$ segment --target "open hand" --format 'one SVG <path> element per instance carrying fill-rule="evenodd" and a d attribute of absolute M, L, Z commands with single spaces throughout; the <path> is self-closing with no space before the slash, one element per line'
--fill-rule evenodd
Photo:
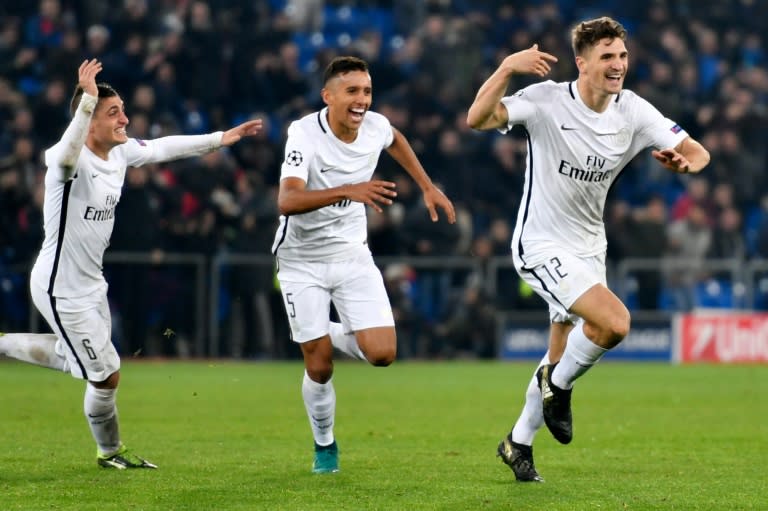
<path fill-rule="evenodd" d="M 243 137 L 256 135 L 262 128 L 264 122 L 260 119 L 255 119 L 243 123 L 224 132 L 221 141 L 222 146 L 230 146 L 240 141 Z"/>
<path fill-rule="evenodd" d="M 378 180 L 372 180 L 370 181 L 343 186 L 347 198 L 353 201 L 363 203 L 371 207 L 379 213 L 383 212 L 381 205 L 387 206 L 392 204 L 392 199 L 398 195 L 394 189 L 397 185 L 393 182 Z"/>
<path fill-rule="evenodd" d="M 437 208 L 442 209 L 446 215 L 449 223 L 452 224 L 456 222 L 456 216 L 453 204 L 440 189 L 433 185 L 423 192 L 423 200 L 429 212 L 431 220 L 434 222 L 438 222 L 438 217 Z"/>
<path fill-rule="evenodd" d="M 688 173 L 690 169 L 690 162 L 680 153 L 673 149 L 666 149 L 659 151 L 656 150 L 652 151 L 652 156 L 666 168 L 675 172 L 682 173 Z"/>
<path fill-rule="evenodd" d="M 95 59 L 83 61 L 79 67 L 78 72 L 78 85 L 88 94 L 95 97 L 98 97 L 98 90 L 95 77 L 102 69 L 102 63 Z"/>

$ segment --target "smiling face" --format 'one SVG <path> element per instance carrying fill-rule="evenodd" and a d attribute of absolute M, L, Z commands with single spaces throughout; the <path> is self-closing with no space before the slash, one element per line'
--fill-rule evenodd
<path fill-rule="evenodd" d="M 605 96 L 617 94 L 621 91 L 628 68 L 628 53 L 624 41 L 618 38 L 603 38 L 581 55 L 576 57 L 576 62 L 580 75 L 579 79 L 583 81 L 593 94 Z"/>
<path fill-rule="evenodd" d="M 93 114 L 90 125 L 88 139 L 88 147 L 92 149 L 96 154 L 107 153 L 115 146 L 125 143 L 128 139 L 126 129 L 129 121 L 125 113 L 123 102 L 119 95 L 109 97 L 100 99 Z"/>
<path fill-rule="evenodd" d="M 358 129 L 362 123 L 365 114 L 371 106 L 372 96 L 372 83 L 370 75 L 367 71 L 357 70 L 352 70 L 347 72 L 338 74 L 328 81 L 322 91 L 322 99 L 328 107 L 328 118 L 330 126 L 336 136 L 342 140 L 350 142 L 356 138 Z"/>
<path fill-rule="evenodd" d="M 628 54 L 625 43 L 628 34 L 621 24 L 609 17 L 602 17 L 578 23 L 572 31 L 572 44 L 579 73 L 577 87 L 583 101 L 591 109 L 601 113 L 606 109 L 612 97 L 621 91 L 628 68 Z"/>

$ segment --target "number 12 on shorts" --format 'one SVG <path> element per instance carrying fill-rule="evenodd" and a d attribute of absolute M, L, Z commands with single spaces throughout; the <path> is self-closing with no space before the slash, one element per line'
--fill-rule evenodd
<path fill-rule="evenodd" d="M 561 279 L 565 278 L 568 274 L 564 272 L 561 268 L 562 264 L 558 257 L 554 257 L 549 260 L 549 262 L 542 265 L 545 270 L 553 282 L 553 283 L 557 284 Z"/>

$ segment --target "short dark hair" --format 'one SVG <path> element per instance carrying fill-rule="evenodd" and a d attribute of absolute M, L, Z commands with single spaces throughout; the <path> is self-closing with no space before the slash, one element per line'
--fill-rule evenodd
<path fill-rule="evenodd" d="M 117 96 L 120 94 L 110 85 L 107 83 L 103 82 L 97 84 L 98 94 L 99 99 Z M 79 84 L 76 87 L 70 103 L 70 112 L 72 116 L 74 116 L 83 94 L 84 90 Z"/>
<path fill-rule="evenodd" d="M 626 41 L 627 33 L 626 29 L 617 21 L 607 16 L 581 22 L 574 27 L 572 31 L 572 45 L 575 56 L 583 55 L 584 52 L 595 45 L 602 39 L 606 38 L 611 39 L 619 38 L 623 41 Z"/>
<path fill-rule="evenodd" d="M 339 57 L 335 57 L 328 65 L 325 70 L 323 78 L 323 84 L 325 85 L 331 79 L 340 74 L 344 74 L 351 71 L 359 71 L 368 72 L 369 68 L 367 62 L 359 58 L 351 56 L 341 56 Z"/>

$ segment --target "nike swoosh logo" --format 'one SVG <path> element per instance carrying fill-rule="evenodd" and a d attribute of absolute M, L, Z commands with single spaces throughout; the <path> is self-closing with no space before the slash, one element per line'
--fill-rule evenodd
<path fill-rule="evenodd" d="M 95 178 L 99 176 L 99 174 L 97 173 L 93 173 L 95 174 L 91 174 L 92 178 Z"/>
<path fill-rule="evenodd" d="M 566 131 L 574 130 L 578 130 L 578 128 L 570 127 L 566 127 L 563 123 L 560 128 L 561 130 Z"/>
<path fill-rule="evenodd" d="M 334 170 L 330 168 L 325 168 L 327 169 L 322 169 L 321 168 L 320 173 L 325 173 L 331 170 Z"/>

